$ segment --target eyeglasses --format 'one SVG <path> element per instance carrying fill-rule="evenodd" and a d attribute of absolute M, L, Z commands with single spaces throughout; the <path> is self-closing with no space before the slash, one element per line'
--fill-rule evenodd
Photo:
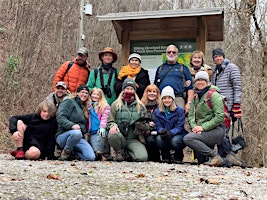
<path fill-rule="evenodd" d="M 170 53 L 175 54 L 178 52 L 174 51 L 167 51 L 167 54 L 172 54 Z"/>

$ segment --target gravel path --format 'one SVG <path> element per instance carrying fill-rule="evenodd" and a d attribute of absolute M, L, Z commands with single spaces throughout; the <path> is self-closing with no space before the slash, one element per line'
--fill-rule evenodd
<path fill-rule="evenodd" d="M 188 199 L 192 200 L 203 199 L 237 200 L 250 199 L 256 199 L 258 200 L 267 199 L 267 168 L 221 168 L 184 164 L 180 165 L 155 163 L 151 162 L 141 163 L 123 162 L 119 163 L 113 162 L 96 162 L 68 161 L 64 162 L 56 161 L 38 161 L 14 160 L 10 155 L 4 154 L 0 154 L 0 199 L 15 199 L 17 200 L 34 199 L 113 199 L 134 200 L 132 199 L 144 200 L 148 199 L 151 200 L 172 199 L 181 200 Z"/>

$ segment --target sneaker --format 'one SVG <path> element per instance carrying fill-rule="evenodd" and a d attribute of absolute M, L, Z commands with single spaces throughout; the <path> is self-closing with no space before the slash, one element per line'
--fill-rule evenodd
<path fill-rule="evenodd" d="M 62 151 L 60 156 L 59 159 L 61 161 L 68 160 L 70 157 L 71 153 L 72 152 L 65 149 L 62 150 L 64 151 Z"/>
<path fill-rule="evenodd" d="M 107 161 L 107 158 L 102 154 L 104 153 L 98 152 L 96 152 L 96 160 L 103 161 Z"/>
<path fill-rule="evenodd" d="M 215 166 L 216 166 L 216 167 L 221 165 L 223 163 L 223 159 L 218 155 L 217 155 L 213 157 L 209 160 L 209 161 L 204 163 L 204 165 Z"/>
<path fill-rule="evenodd" d="M 176 164 L 183 164 L 183 161 L 181 160 L 173 160 L 173 162 L 171 163 Z"/>
<path fill-rule="evenodd" d="M 246 164 L 244 162 L 239 156 L 232 152 L 230 152 L 226 157 L 227 161 L 228 161 L 230 162 L 232 166 L 239 166 L 243 168 L 247 167 L 246 166 Z"/>
<path fill-rule="evenodd" d="M 9 152 L 11 153 L 10 154 L 14 157 L 16 157 L 17 151 L 18 150 L 13 150 Z"/>
<path fill-rule="evenodd" d="M 23 150 L 18 150 L 16 155 L 15 158 L 18 159 L 24 159 L 25 155 Z"/>

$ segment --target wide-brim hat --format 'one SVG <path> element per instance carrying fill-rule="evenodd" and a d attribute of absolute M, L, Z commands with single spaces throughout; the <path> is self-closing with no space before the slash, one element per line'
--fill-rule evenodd
<path fill-rule="evenodd" d="M 102 62 L 102 57 L 104 53 L 111 53 L 113 57 L 113 63 L 117 61 L 117 55 L 111 47 L 105 47 L 99 54 L 99 58 Z"/>

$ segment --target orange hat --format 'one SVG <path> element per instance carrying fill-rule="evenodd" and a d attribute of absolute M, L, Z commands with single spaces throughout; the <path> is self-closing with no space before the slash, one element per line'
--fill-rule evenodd
<path fill-rule="evenodd" d="M 111 47 L 105 47 L 99 54 L 99 58 L 102 62 L 102 57 L 104 53 L 111 53 L 113 57 L 113 63 L 117 61 L 117 55 Z"/>

